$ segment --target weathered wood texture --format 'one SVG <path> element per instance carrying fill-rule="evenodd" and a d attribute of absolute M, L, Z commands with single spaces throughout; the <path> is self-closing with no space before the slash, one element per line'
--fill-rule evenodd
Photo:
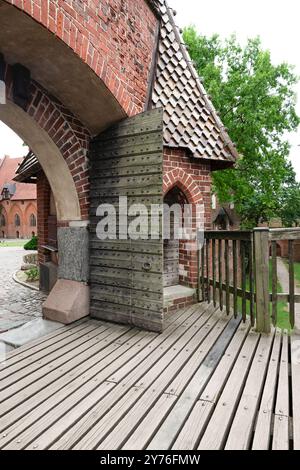
<path fill-rule="evenodd" d="M 109 240 L 100 240 L 96 232 L 97 223 L 102 219 L 96 215 L 99 204 L 112 204 L 116 209 L 117 216 L 119 216 L 119 197 L 126 196 L 128 208 L 133 204 L 143 204 L 149 209 L 151 204 L 161 204 L 163 200 L 162 187 L 163 155 L 163 141 L 162 137 L 163 119 L 162 109 L 156 109 L 127 119 L 104 132 L 92 142 L 90 153 L 91 174 L 90 244 L 91 317 L 133 325 L 155 331 L 162 331 L 163 323 L 163 245 L 161 223 L 154 228 L 158 239 L 151 239 L 150 235 L 144 240 L 132 240 L 128 234 L 125 239 Z M 126 229 L 126 220 L 119 225 Z M 148 223 L 147 236 L 152 226 Z M 132 217 L 128 217 L 128 223 L 132 222 Z M 116 234 L 120 233 L 118 228 Z"/>
<path fill-rule="evenodd" d="M 289 306 L 289 319 L 291 328 L 295 328 L 295 304 L 300 302 L 300 294 L 295 292 L 294 263 L 294 241 L 300 239 L 300 232 L 299 228 L 289 229 L 279 229 L 257 228 L 252 231 L 206 231 L 204 235 L 205 244 L 202 250 L 199 265 L 199 295 L 199 300 L 206 300 L 210 302 L 210 293 L 216 306 L 216 293 L 218 288 L 218 302 L 221 309 L 225 306 L 227 314 L 232 307 L 235 317 L 239 311 L 242 315 L 244 321 L 249 313 L 252 326 L 256 326 L 258 332 L 271 333 L 271 318 L 273 326 L 277 327 L 277 318 L 278 302 L 287 302 Z M 277 253 L 277 240 L 288 240 L 288 260 L 289 280 L 288 293 L 278 292 Z M 270 278 L 272 286 L 268 285 Z M 270 304 L 273 309 L 270 313 Z M 212 249 L 207 248 L 212 244 Z"/>
<path fill-rule="evenodd" d="M 255 263 L 256 296 L 256 322 L 258 331 L 269 333 L 271 329 L 270 311 L 269 302 L 270 297 L 269 292 L 269 246 L 268 229 L 254 229 L 254 241 Z"/>
<path fill-rule="evenodd" d="M 232 308 L 236 317 L 238 313 L 238 308 L 245 322 L 248 309 L 247 302 L 249 303 L 249 310 L 252 327 L 255 323 L 254 285 L 253 242 L 252 232 L 248 231 L 206 231 L 204 235 L 205 242 L 202 248 L 198 263 L 199 269 L 199 299 L 214 303 L 215 306 L 217 302 L 221 310 L 225 309 L 228 316 Z M 238 305 L 238 298 L 240 298 L 240 305 Z"/>
<path fill-rule="evenodd" d="M 13 352 L 0 367 L 0 448 L 5 450 L 82 449 L 128 450 L 151 449 L 159 450 L 226 449 L 300 449 L 299 413 L 300 355 L 300 337 L 272 330 L 270 335 L 260 334 L 253 330 L 248 319 L 244 323 L 211 304 L 201 303 L 179 311 L 167 318 L 163 334 L 144 331 L 129 325 L 123 326 L 96 320 L 86 320 L 64 328 Z"/>

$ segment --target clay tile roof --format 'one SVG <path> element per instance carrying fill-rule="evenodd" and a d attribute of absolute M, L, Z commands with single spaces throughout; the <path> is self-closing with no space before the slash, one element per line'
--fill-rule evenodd
<path fill-rule="evenodd" d="M 229 167 L 238 159 L 238 154 L 203 86 L 192 62 L 179 31 L 174 22 L 173 11 L 168 6 L 166 0 L 156 0 L 161 16 L 161 28 L 157 56 L 157 62 L 152 94 L 152 101 L 153 107 L 164 107 L 165 111 L 164 121 L 165 125 L 165 131 L 164 138 L 166 146 L 188 148 L 194 157 L 211 160 L 216 168 Z"/>
<path fill-rule="evenodd" d="M 5 187 L 11 187 L 15 186 L 15 191 L 10 200 L 32 200 L 36 199 L 36 185 L 33 184 L 17 183 L 13 181 L 16 172 L 19 166 L 23 160 L 23 158 L 12 158 L 8 156 L 4 156 L 4 158 L 0 160 L 0 195 Z"/>

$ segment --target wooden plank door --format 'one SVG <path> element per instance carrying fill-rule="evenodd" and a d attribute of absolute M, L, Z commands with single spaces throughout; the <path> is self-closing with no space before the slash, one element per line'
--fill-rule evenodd
<path fill-rule="evenodd" d="M 150 208 L 153 204 L 162 205 L 163 199 L 163 113 L 162 109 L 155 109 L 124 120 L 110 128 L 92 141 L 90 151 L 90 202 L 90 273 L 91 295 L 91 317 L 128 324 L 155 331 L 162 331 L 163 325 L 163 252 L 162 223 L 152 225 L 152 236 Z M 123 205 L 125 196 L 129 210 L 133 204 L 143 204 L 149 212 L 147 232 L 147 238 L 134 240 L 126 233 L 124 217 L 119 217 L 121 196 Z M 96 229 L 100 219 L 97 215 L 97 209 L 102 204 L 111 204 L 115 207 L 117 224 L 116 239 L 100 239 Z M 130 214 L 127 222 L 131 223 L 137 217 Z"/>

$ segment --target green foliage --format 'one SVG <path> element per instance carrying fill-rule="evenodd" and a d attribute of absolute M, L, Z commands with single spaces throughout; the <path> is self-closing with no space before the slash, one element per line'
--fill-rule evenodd
<path fill-rule="evenodd" d="M 199 36 L 193 26 L 184 30 L 184 39 L 203 83 L 232 139 L 236 144 L 238 152 L 241 156 L 234 169 L 214 172 L 213 178 L 214 188 L 221 203 L 233 201 L 245 228 L 250 228 L 275 217 L 282 217 L 281 204 L 299 190 L 293 169 L 288 160 L 290 147 L 286 139 L 287 132 L 295 131 L 300 122 L 295 110 L 296 98 L 294 87 L 298 80 L 293 71 L 293 67 L 285 63 L 277 65 L 272 64 L 270 52 L 262 49 L 260 38 L 250 39 L 244 47 L 240 45 L 234 35 L 223 42 L 218 35 L 207 37 Z M 288 220 L 296 218 L 290 214 Z"/>
<path fill-rule="evenodd" d="M 299 184 L 296 184 L 286 188 L 281 201 L 280 217 L 284 226 L 287 227 L 295 226 L 299 226 L 300 222 L 300 191 Z"/>
<path fill-rule="evenodd" d="M 39 280 L 39 271 L 38 267 L 35 267 L 30 269 L 25 272 L 27 277 L 27 279 L 29 282 L 33 282 Z"/>
<path fill-rule="evenodd" d="M 297 287 L 300 287 L 300 264 L 299 262 L 295 262 L 294 264 L 295 274 L 295 278 Z"/>
<path fill-rule="evenodd" d="M 24 246 L 24 249 L 27 250 L 37 250 L 38 248 L 38 240 L 37 236 L 33 236 Z"/>

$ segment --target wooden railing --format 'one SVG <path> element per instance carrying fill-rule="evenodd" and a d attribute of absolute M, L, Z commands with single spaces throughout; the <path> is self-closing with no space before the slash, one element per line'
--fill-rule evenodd
<path fill-rule="evenodd" d="M 300 240 L 300 229 L 278 229 L 258 228 L 251 231 L 206 231 L 204 235 L 204 243 L 199 253 L 199 278 L 198 289 L 199 301 L 218 303 L 221 310 L 225 309 L 228 315 L 232 310 L 235 317 L 240 313 L 245 322 L 248 315 L 252 326 L 256 325 L 256 329 L 261 332 L 271 332 L 271 320 L 276 327 L 278 302 L 286 301 L 289 306 L 289 319 L 292 329 L 295 324 L 295 303 L 300 302 L 300 295 L 295 293 L 293 244 L 295 240 Z M 289 293 L 278 293 L 277 258 L 277 240 L 287 240 L 288 246 L 288 265 Z"/>

